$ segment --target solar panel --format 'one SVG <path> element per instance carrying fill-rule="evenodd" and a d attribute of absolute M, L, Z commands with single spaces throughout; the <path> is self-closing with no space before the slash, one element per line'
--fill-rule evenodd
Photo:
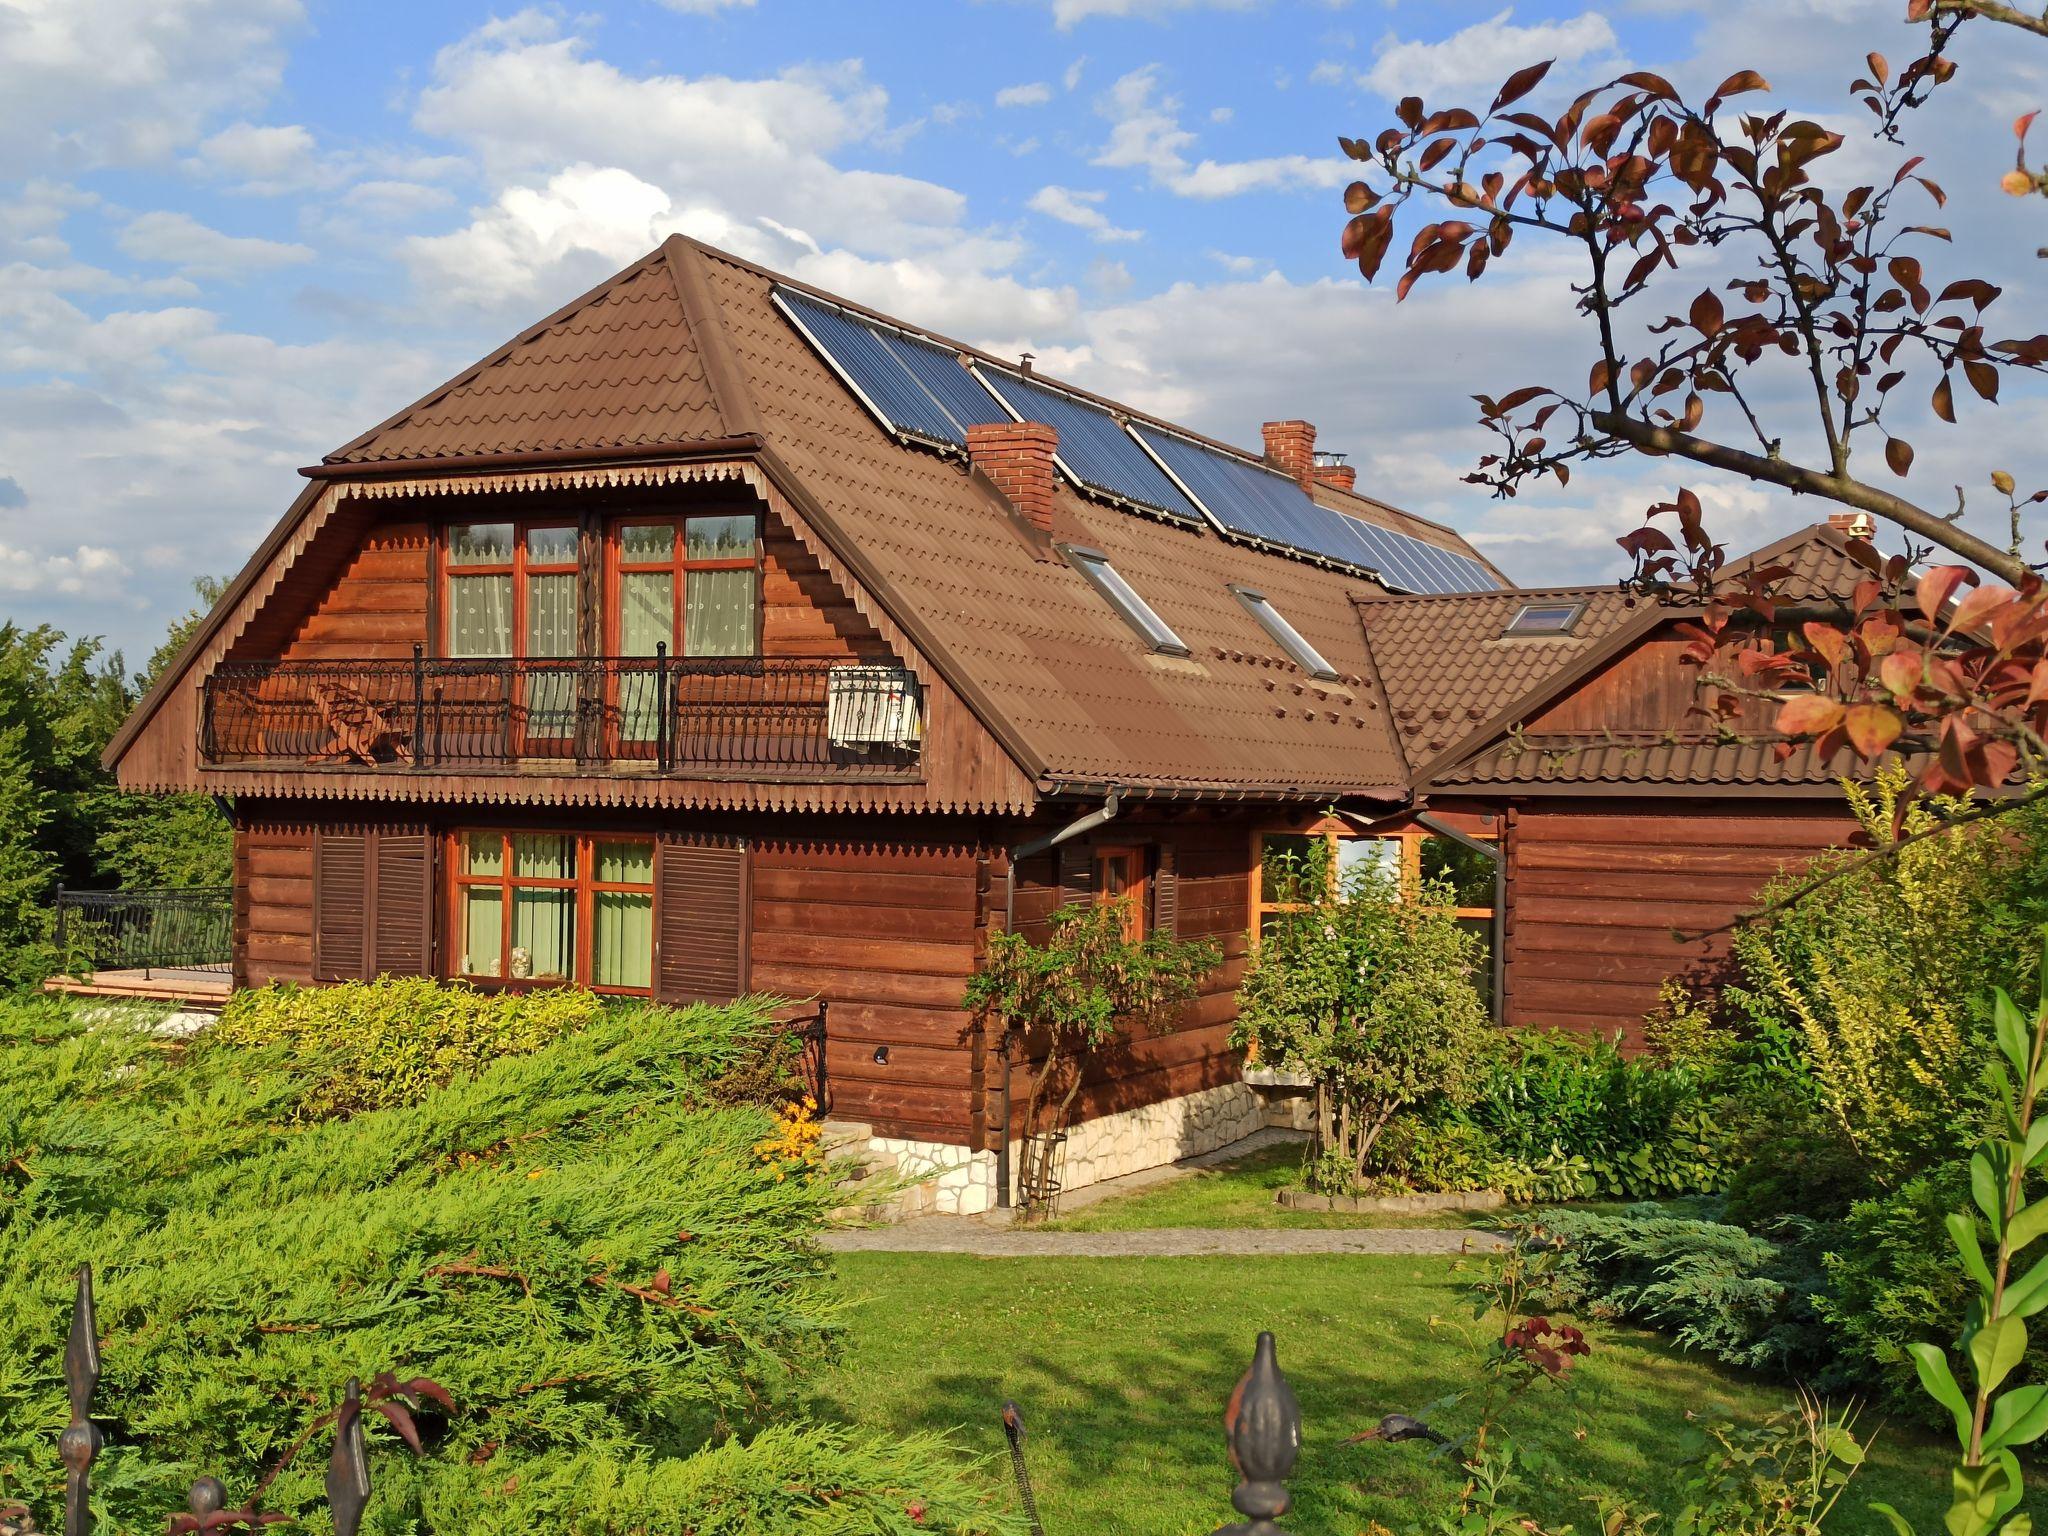
<path fill-rule="evenodd" d="M 955 352 L 922 338 L 886 331 L 878 331 L 886 346 L 952 417 L 960 432 L 951 440 L 964 446 L 966 426 L 1007 420 L 1007 414 L 978 379 L 963 366 Z"/>
<path fill-rule="evenodd" d="M 1201 513 L 1108 411 L 1030 381 L 986 370 L 980 377 L 1025 420 L 1049 423 L 1059 433 L 1057 457 L 1077 481 L 1094 490 L 1193 521 L 1201 521 Z"/>
<path fill-rule="evenodd" d="M 844 312 L 792 291 L 777 290 L 777 298 L 891 429 L 943 443 L 965 446 L 961 427 L 874 328 Z"/>

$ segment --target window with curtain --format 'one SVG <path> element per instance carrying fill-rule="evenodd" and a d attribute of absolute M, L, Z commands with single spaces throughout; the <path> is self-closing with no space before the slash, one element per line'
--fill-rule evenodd
<path fill-rule="evenodd" d="M 453 836 L 450 861 L 457 975 L 470 979 L 541 983 L 575 981 L 602 992 L 651 993 L 653 965 L 653 844 L 651 840 L 551 833 L 468 831 Z"/>
<path fill-rule="evenodd" d="M 660 643 L 675 657 L 746 657 L 756 655 L 760 568 L 758 519 L 752 514 L 720 514 L 620 522 L 613 538 L 613 582 L 616 643 L 620 656 L 652 656 Z"/>
<path fill-rule="evenodd" d="M 445 655 L 456 658 L 574 658 L 578 653 L 579 534 L 575 524 L 561 522 L 453 523 L 445 529 Z M 522 740 L 566 740 L 575 730 L 577 679 L 574 666 L 551 667 L 522 668 L 510 704 Z"/>

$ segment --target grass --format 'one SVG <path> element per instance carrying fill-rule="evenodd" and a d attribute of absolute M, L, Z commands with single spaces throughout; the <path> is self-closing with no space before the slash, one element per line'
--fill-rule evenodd
<path fill-rule="evenodd" d="M 1121 1231 L 1165 1227 L 1293 1229 L 1420 1227 L 1442 1228 L 1485 1224 L 1485 1213 L 1431 1212 L 1412 1216 L 1299 1211 L 1278 1206 L 1274 1196 L 1280 1188 L 1301 1185 L 1302 1146 L 1295 1142 L 1270 1146 L 1231 1163 L 1188 1172 L 1166 1183 L 1128 1195 L 1108 1198 L 1047 1225 L 1051 1231 Z"/>
<path fill-rule="evenodd" d="M 1471 1349 L 1455 1325 L 1466 1322 L 1464 1261 L 1443 1258 L 1302 1256 L 1266 1259 L 986 1259 L 954 1255 L 848 1254 L 838 1260 L 854 1303 L 844 1358 L 818 1385 L 818 1410 L 883 1430 L 956 1429 L 969 1448 L 996 1457 L 1005 1449 L 997 1414 L 1005 1397 L 1018 1402 L 1029 1428 L 1028 1458 L 1049 1536 L 1196 1536 L 1232 1519 L 1220 1414 L 1260 1328 L 1271 1328 L 1304 1412 L 1303 1446 L 1287 1528 L 1295 1536 L 1363 1536 L 1376 1521 L 1399 1536 L 1431 1531 L 1455 1503 L 1459 1478 L 1415 1444 L 1343 1443 L 1390 1411 L 1413 1411 L 1473 1378 Z M 1758 1416 L 1790 1401 L 1789 1388 L 1686 1357 L 1655 1335 L 1601 1325 L 1569 1388 L 1539 1390 L 1510 1409 L 1504 1428 L 1549 1463 L 1527 1480 L 1525 1507 L 1545 1523 L 1597 1530 L 1591 1498 L 1606 1492 L 1653 1504 L 1671 1491 L 1689 1413 Z M 1894 1501 L 1922 1533 L 1939 1532 L 1946 1503 L 1947 1447 L 1892 1427 L 1884 1431 L 1833 1523 L 1844 1534 L 1879 1528 L 1862 1506 L 1872 1498 Z M 1466 1427 L 1453 1409 L 1438 1420 L 1453 1431 Z"/>

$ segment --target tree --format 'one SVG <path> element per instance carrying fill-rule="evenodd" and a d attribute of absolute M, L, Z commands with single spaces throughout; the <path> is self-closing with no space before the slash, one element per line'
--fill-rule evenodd
<path fill-rule="evenodd" d="M 1034 1192 L 1047 1188 L 1054 1137 L 1063 1131 L 1084 1080 L 1088 1060 L 1133 1027 L 1167 1028 L 1169 1010 L 1194 996 L 1201 978 L 1222 962 L 1219 946 L 1207 940 L 1185 941 L 1156 931 L 1132 937 L 1125 900 L 1066 906 L 1049 915 L 1044 943 L 1011 931 L 992 936 L 982 969 L 969 980 L 964 1005 L 978 1016 L 999 1020 L 1009 1041 L 1020 1037 L 1026 1050 L 1043 1045 L 1043 1057 L 1029 1084 L 1024 1117 L 1025 1166 L 1021 1178 L 1030 1205 L 1040 1203 Z"/>
<path fill-rule="evenodd" d="M 1449 211 L 1414 230 L 1396 293 L 1459 267 L 1476 281 L 1523 236 L 1565 243 L 1584 259 L 1574 290 L 1593 353 L 1583 384 L 1537 383 L 1475 397 L 1498 444 L 1466 479 L 1507 497 L 1544 476 L 1567 484 L 1574 466 L 1634 454 L 1681 460 L 1884 518 L 1924 545 L 1887 562 L 1866 541 L 1854 546 L 1871 569 L 1846 622 L 1807 621 L 1799 648 L 1776 651 L 1768 638 L 1782 571 L 1764 569 L 1724 582 L 1725 551 L 1703 528 L 1698 495 L 1683 488 L 1622 541 L 1646 590 L 1705 602 L 1691 657 L 1724 686 L 1707 707 L 1731 720 L 1745 696 L 1803 690 L 1775 716 L 1782 733 L 1873 759 L 1889 750 L 1923 754 L 1927 787 L 1958 791 L 2048 769 L 2048 588 L 2024 553 L 2023 511 L 2048 500 L 1999 469 L 1987 476 L 2014 533 L 2004 550 L 1893 486 L 1910 475 L 1916 452 L 1896 430 L 1897 403 L 1925 390 L 1935 417 L 1953 424 L 1969 395 L 1995 403 L 2008 379 L 2048 370 L 2048 334 L 2001 336 L 1988 319 L 2001 290 L 1977 275 L 1932 273 L 1951 237 L 1931 222 L 1946 198 L 1902 145 L 1914 112 L 1958 74 L 1947 48 L 1957 28 L 1979 13 L 2039 31 L 2030 18 L 1987 0 L 1912 0 L 1928 50 L 1898 70 L 1874 51 L 1848 89 L 1902 156 L 1890 177 L 1844 187 L 1824 181 L 1845 136 L 1787 111 L 1731 113 L 1728 102 L 1769 90 L 1760 73 L 1741 69 L 1698 99 L 1653 72 L 1635 71 L 1578 93 L 1555 117 L 1519 106 L 1546 78 L 1547 60 L 1512 73 L 1483 112 L 1403 99 L 1395 123 L 1370 139 L 1340 139 L 1344 151 L 1377 172 L 1347 188 L 1343 251 L 1371 281 L 1394 243 L 1399 217 L 1413 206 Z M 1915 556 L 1937 547 L 2012 585 L 1986 587 L 1968 566 L 1939 566 L 1908 589 Z M 1773 405 L 1772 387 L 1796 379 L 1798 408 Z M 1879 454 L 1886 479 L 1873 478 L 1866 446 Z"/>
<path fill-rule="evenodd" d="M 54 874 L 55 858 L 41 843 L 49 817 L 47 792 L 38 784 L 25 745 L 26 729 L 19 725 L 0 726 L 0 986 L 41 978 L 51 970 L 56 958 L 49 942 L 52 923 L 45 902 Z"/>
<path fill-rule="evenodd" d="M 1431 1098 L 1455 1104 L 1468 1101 L 1488 1034 L 1488 1018 L 1473 979 L 1484 957 L 1481 942 L 1458 925 L 1454 890 L 1448 882 L 1424 879 L 1415 890 L 1403 890 L 1394 871 L 1375 864 L 1356 867 L 1341 880 L 1331 878 L 1326 851 L 1318 848 L 1289 876 L 1289 906 L 1262 937 L 1239 993 L 1240 1017 L 1232 1042 L 1256 1049 L 1260 1060 L 1307 1073 L 1317 1089 L 1313 1179 L 1334 1192 L 1345 1192 L 1369 1170 L 1376 1139 L 1400 1111 Z"/>

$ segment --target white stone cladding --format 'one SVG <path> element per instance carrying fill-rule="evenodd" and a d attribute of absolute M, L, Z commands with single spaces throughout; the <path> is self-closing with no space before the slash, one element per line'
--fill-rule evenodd
<path fill-rule="evenodd" d="M 1267 1101 L 1248 1084 L 1235 1082 L 1091 1120 L 1070 1129 L 1058 1175 L 1063 1189 L 1069 1191 L 1212 1151 L 1248 1136 L 1269 1123 Z M 993 1151 L 970 1152 L 960 1146 L 876 1136 L 866 1146 L 875 1163 L 893 1159 L 896 1177 L 908 1185 L 893 1202 L 892 1216 L 983 1213 L 996 1206 L 996 1158 Z M 1012 1169 L 1021 1166 L 1020 1144 L 1012 1143 Z"/>

